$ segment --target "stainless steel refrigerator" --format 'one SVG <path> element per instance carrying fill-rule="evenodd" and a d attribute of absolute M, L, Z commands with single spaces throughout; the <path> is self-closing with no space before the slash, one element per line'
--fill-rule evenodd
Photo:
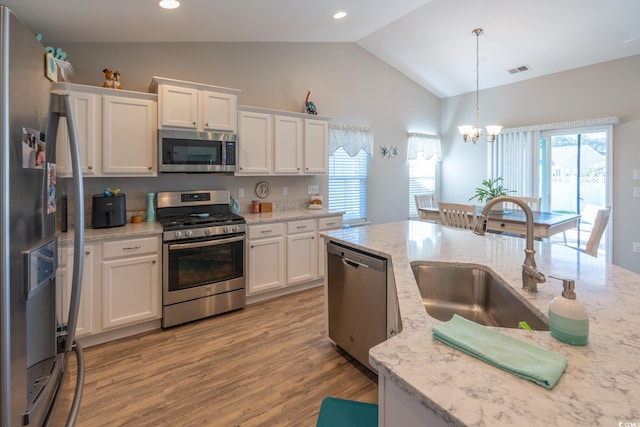
<path fill-rule="evenodd" d="M 74 120 L 68 95 L 51 93 L 51 82 L 47 77 L 46 67 L 52 64 L 45 58 L 45 50 L 30 31 L 5 6 L 0 6 L 0 262 L 1 266 L 0 295 L 0 426 L 41 426 L 50 424 L 52 410 L 60 396 L 69 358 L 74 349 L 78 360 L 78 377 L 73 405 L 69 411 L 68 425 L 74 425 L 78 411 L 84 374 L 81 347 L 73 345 L 80 293 L 84 234 L 82 184 Z M 66 116 L 75 177 L 73 182 L 75 255 L 69 313 L 60 313 L 61 305 L 56 303 L 58 259 L 58 245 L 60 233 L 59 195 L 56 190 L 56 167 L 55 158 L 58 122 Z"/>

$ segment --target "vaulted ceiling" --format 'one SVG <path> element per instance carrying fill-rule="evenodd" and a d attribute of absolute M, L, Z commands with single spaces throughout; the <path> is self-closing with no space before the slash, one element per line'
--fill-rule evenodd
<path fill-rule="evenodd" d="M 47 0 L 1 0 L 35 33 L 42 33 L 44 42 L 55 42 L 61 47 L 66 42 L 179 42 L 202 41 L 240 42 L 351 42 L 359 45 L 440 97 L 448 97 L 476 90 L 476 39 L 471 30 L 480 27 L 486 32 L 480 38 L 480 89 L 489 88 L 623 57 L 640 54 L 640 0 L 405 0 L 392 2 L 387 0 L 181 0 L 181 7 L 172 11 L 159 8 L 156 0 Z M 347 18 L 335 21 L 331 16 L 339 10 L 348 11 Z M 509 70 L 526 65 L 530 70 L 513 74 Z"/>

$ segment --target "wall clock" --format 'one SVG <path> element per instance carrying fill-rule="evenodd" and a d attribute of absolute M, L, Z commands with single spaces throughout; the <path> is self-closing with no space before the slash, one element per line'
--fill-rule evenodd
<path fill-rule="evenodd" d="M 268 197 L 271 191 L 270 185 L 266 182 L 259 182 L 256 187 L 255 191 L 257 196 L 260 198 L 264 198 Z"/>

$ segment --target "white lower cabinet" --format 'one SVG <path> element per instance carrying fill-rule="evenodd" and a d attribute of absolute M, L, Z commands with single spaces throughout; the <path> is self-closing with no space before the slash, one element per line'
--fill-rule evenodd
<path fill-rule="evenodd" d="M 161 317 L 161 266 L 160 262 L 161 242 L 158 236 L 102 241 L 95 241 L 84 246 L 84 262 L 79 314 L 76 330 L 76 338 L 94 338 L 104 332 L 117 332 L 129 326 L 134 326 Z M 60 310 L 58 320 L 66 323 L 69 308 L 73 265 L 73 242 L 66 242 L 61 246 L 60 255 L 59 282 L 61 284 L 57 297 Z M 104 341 L 99 339 L 93 343 Z"/>
<path fill-rule="evenodd" d="M 85 245 L 84 250 L 84 255 L 82 281 L 78 318 L 75 333 L 76 338 L 80 338 L 94 333 L 94 326 L 92 305 L 94 289 L 94 283 L 95 249 L 93 245 Z M 72 279 L 74 260 L 74 247 L 61 248 L 59 278 L 61 285 L 57 294 L 58 302 L 60 309 L 58 321 L 67 325 L 70 302 L 72 283 Z"/>
<path fill-rule="evenodd" d="M 324 239 L 319 237 L 318 230 L 340 229 L 342 225 L 342 215 L 338 215 L 317 219 L 296 220 L 254 225 L 249 225 L 247 233 L 247 271 L 247 296 L 251 296 L 272 291 L 274 295 L 280 295 L 287 292 L 286 287 L 291 286 L 293 290 L 300 289 L 300 284 L 312 283 L 324 276 L 325 253 Z"/>
<path fill-rule="evenodd" d="M 274 223 L 270 224 L 258 225 L 248 227 L 247 253 L 248 263 L 248 273 L 247 294 L 248 296 L 280 288 L 285 285 L 285 252 L 284 229 L 283 224 L 279 223 Z"/>
<path fill-rule="evenodd" d="M 290 285 L 312 280 L 317 277 L 317 234 L 316 219 L 308 220 L 292 221 L 287 223 L 287 284 Z"/>
<path fill-rule="evenodd" d="M 335 216 L 331 217 L 322 218 L 318 219 L 318 228 L 319 232 L 324 231 L 341 229 L 343 224 L 343 220 L 342 216 Z M 318 275 L 317 273 L 318 278 L 324 277 L 325 273 L 325 265 L 326 253 L 325 238 L 320 236 L 318 238 L 318 265 Z"/>
<path fill-rule="evenodd" d="M 147 320 L 161 318 L 161 295 L 159 249 L 159 239 L 154 237 L 113 241 L 103 243 L 102 277 L 102 329 L 105 330 Z"/>

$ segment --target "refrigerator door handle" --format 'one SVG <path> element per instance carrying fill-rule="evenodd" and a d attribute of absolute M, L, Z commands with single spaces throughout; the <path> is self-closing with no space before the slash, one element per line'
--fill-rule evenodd
<path fill-rule="evenodd" d="M 67 328 L 67 340 L 65 344 L 65 351 L 69 353 L 73 350 L 73 346 L 75 339 L 75 332 L 77 324 L 80 301 L 82 281 L 84 254 L 84 201 L 83 180 L 75 118 L 73 111 L 71 99 L 68 94 L 60 95 L 64 100 L 64 113 L 66 116 L 70 147 L 71 160 L 73 176 L 74 234 L 74 255 L 73 266 L 72 285 Z"/>

